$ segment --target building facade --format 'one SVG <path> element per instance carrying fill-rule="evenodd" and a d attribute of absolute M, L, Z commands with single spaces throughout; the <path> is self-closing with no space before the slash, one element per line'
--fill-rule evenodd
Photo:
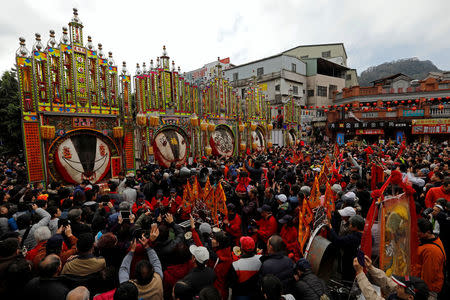
<path fill-rule="evenodd" d="M 341 142 L 352 140 L 364 140 L 372 142 L 382 140 L 394 140 L 399 143 L 403 140 L 417 140 L 428 143 L 431 139 L 441 139 L 448 140 L 450 132 L 450 80 L 444 77 L 429 76 L 422 81 L 412 80 L 407 76 L 400 73 L 373 81 L 373 87 L 362 87 L 344 88 L 342 92 L 335 95 L 333 105 L 327 106 L 327 129 L 330 136 Z"/>
<path fill-rule="evenodd" d="M 292 97 L 304 106 L 305 102 L 305 97 L 307 81 L 306 78 L 306 64 L 297 58 L 282 54 L 277 55 L 230 68 L 224 71 L 226 80 L 230 81 L 239 96 L 243 99 L 248 85 L 251 79 L 255 77 L 262 90 L 265 94 L 271 105 L 279 105 L 287 102 Z"/>
<path fill-rule="evenodd" d="M 315 59 L 321 58 L 329 61 L 338 65 L 348 68 L 345 73 L 344 75 L 345 83 L 345 87 L 350 87 L 358 85 L 358 81 L 357 74 L 355 69 L 349 69 L 347 63 L 348 57 L 343 43 L 332 43 L 328 44 L 306 45 L 301 45 L 291 49 L 284 51 L 283 53 L 294 56 L 302 60 Z"/>

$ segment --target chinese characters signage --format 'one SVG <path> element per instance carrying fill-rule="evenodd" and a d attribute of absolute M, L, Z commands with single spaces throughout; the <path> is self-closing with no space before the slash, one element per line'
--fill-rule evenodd
<path fill-rule="evenodd" d="M 446 134 L 450 133 L 450 119 L 421 119 L 419 120 L 413 120 L 412 123 L 412 134 Z"/>

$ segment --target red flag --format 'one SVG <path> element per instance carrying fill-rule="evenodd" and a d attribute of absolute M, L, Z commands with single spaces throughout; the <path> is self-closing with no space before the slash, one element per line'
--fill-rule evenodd
<path fill-rule="evenodd" d="M 299 219 L 298 238 L 298 242 L 299 242 L 302 253 L 303 253 L 304 247 L 309 237 L 310 233 L 310 227 L 308 223 L 306 221 L 303 215 L 301 209 L 299 212 Z"/>
<path fill-rule="evenodd" d="M 301 211 L 301 213 L 306 223 L 304 224 L 307 225 L 309 228 L 309 224 L 313 221 L 314 217 L 314 215 L 306 199 L 304 199 Z"/>
<path fill-rule="evenodd" d="M 330 186 L 329 182 L 326 182 L 325 199 L 325 203 L 327 216 L 329 220 L 331 220 L 332 212 L 336 211 L 335 210 L 335 205 L 334 200 L 333 193 Z"/>

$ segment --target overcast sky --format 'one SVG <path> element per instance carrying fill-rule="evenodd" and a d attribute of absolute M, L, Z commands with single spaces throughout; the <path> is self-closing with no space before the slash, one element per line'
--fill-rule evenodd
<path fill-rule="evenodd" d="M 125 60 L 133 73 L 137 62 L 149 61 L 161 55 L 162 45 L 166 45 L 169 55 L 184 72 L 195 69 L 220 57 L 230 57 L 232 63 L 239 64 L 269 56 L 299 45 L 343 42 L 349 58 L 348 65 L 360 73 L 368 67 L 401 58 L 416 57 L 422 60 L 431 60 L 441 69 L 450 70 L 450 0 L 371 1 L 365 0 L 347 1 L 307 0 L 265 0 L 191 1 L 79 0 L 1 0 L 0 21 L 0 73 L 13 67 L 19 36 L 26 37 L 28 50 L 32 47 L 35 32 L 40 32 L 46 45 L 49 29 L 55 29 L 59 41 L 62 26 L 66 26 L 72 16 L 72 7 L 79 8 L 79 16 L 84 25 L 85 44 L 88 34 L 92 36 L 95 45 L 101 41 L 105 53 L 112 50 L 117 66 Z"/>

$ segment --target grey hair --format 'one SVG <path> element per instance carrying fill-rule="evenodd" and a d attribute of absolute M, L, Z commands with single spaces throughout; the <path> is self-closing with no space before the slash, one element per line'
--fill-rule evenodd
<path fill-rule="evenodd" d="M 46 226 L 39 226 L 34 232 L 34 237 L 37 243 L 47 240 L 51 238 L 51 234 L 50 229 Z"/>
<path fill-rule="evenodd" d="M 90 293 L 88 289 L 84 286 L 79 286 L 69 291 L 69 292 L 66 297 L 66 300 L 89 300 L 90 296 Z"/>
<path fill-rule="evenodd" d="M 119 210 L 122 211 L 127 211 L 131 209 L 131 207 L 130 203 L 129 203 L 125 201 L 124 201 L 120 203 L 119 206 Z"/>

